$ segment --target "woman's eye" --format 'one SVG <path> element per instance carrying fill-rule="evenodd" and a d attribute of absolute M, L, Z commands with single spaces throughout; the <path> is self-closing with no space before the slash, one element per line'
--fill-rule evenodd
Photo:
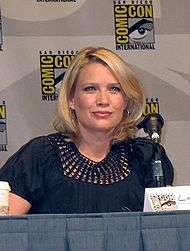
<path fill-rule="evenodd" d="M 116 93 L 121 92 L 121 88 L 117 86 L 114 86 L 110 88 L 110 90 L 111 92 Z"/>
<path fill-rule="evenodd" d="M 96 90 L 97 89 L 93 86 L 86 86 L 84 89 L 84 91 L 88 92 L 92 92 Z"/>

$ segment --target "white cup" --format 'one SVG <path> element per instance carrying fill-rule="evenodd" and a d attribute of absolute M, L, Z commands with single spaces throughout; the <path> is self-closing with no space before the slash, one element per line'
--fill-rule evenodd
<path fill-rule="evenodd" d="M 9 209 L 9 193 L 11 190 L 8 182 L 4 181 L 0 181 L 0 216 L 8 215 Z"/>

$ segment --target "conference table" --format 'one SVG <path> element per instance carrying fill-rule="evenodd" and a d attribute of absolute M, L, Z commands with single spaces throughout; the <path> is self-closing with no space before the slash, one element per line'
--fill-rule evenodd
<path fill-rule="evenodd" d="M 143 251 L 186 251 L 190 250 L 190 211 L 173 211 L 171 212 L 150 213 L 136 212 L 116 213 L 94 214 L 80 214 L 38 215 L 10 216 L 0 216 L 0 251 Z"/>

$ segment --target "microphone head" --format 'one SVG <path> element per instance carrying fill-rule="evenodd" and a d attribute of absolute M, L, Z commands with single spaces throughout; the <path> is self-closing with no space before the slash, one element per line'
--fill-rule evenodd
<path fill-rule="evenodd" d="M 161 130 L 164 124 L 164 120 L 162 116 L 160 114 L 156 113 L 151 113 L 147 115 L 146 115 L 142 121 L 137 125 L 138 130 L 139 129 L 143 128 L 146 134 L 147 132 L 151 138 L 156 141 L 159 141 L 160 136 L 161 132 Z"/>

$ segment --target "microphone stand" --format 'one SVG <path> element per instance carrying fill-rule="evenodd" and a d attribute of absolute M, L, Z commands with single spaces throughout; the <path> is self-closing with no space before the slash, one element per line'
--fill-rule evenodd
<path fill-rule="evenodd" d="M 162 187 L 166 186 L 162 165 L 161 156 L 160 146 L 159 141 L 159 134 L 158 137 L 154 138 L 152 134 L 153 149 L 152 164 L 153 176 L 156 188 L 157 187 Z"/>
<path fill-rule="evenodd" d="M 147 115 L 146 115 L 144 119 L 137 125 L 138 130 L 139 129 L 143 128 L 146 134 L 147 132 L 152 140 L 153 146 L 152 162 L 151 160 L 152 167 L 153 177 L 155 184 L 156 187 L 161 187 L 166 186 L 166 183 L 163 171 L 161 157 L 160 142 L 160 138 L 161 128 L 163 127 L 164 121 L 164 120 L 160 114 L 155 113 L 151 113 Z"/>

